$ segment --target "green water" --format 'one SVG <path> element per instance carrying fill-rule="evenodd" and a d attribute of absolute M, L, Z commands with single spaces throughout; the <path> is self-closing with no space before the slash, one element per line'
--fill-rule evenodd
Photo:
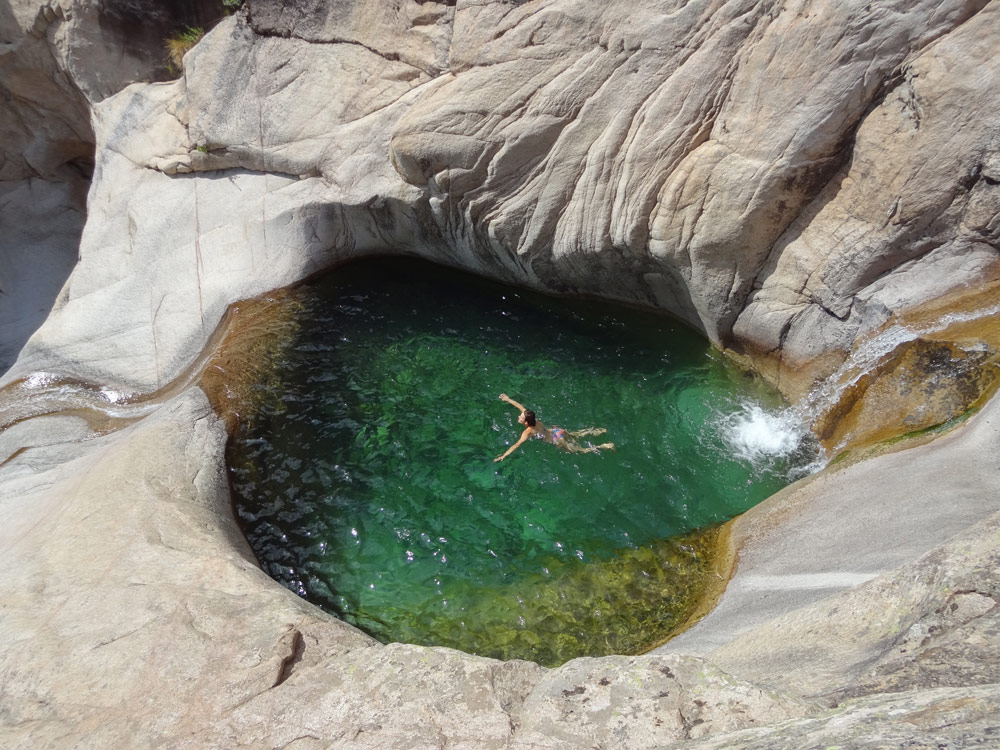
<path fill-rule="evenodd" d="M 731 518 L 780 488 L 804 457 L 800 451 L 754 463 L 740 457 L 728 434 L 751 402 L 759 409 L 779 409 L 778 397 L 713 353 L 703 340 L 673 320 L 588 301 L 555 300 L 410 261 L 371 260 L 347 266 L 296 293 L 301 312 L 298 338 L 281 353 L 277 367 L 258 386 L 260 408 L 240 426 L 230 445 L 230 470 L 238 518 L 264 569 L 284 585 L 384 641 L 451 646 L 473 653 L 557 664 L 575 656 L 638 652 L 654 644 L 687 615 L 708 582 L 712 540 L 696 531 Z M 540 422 L 572 429 L 596 426 L 608 429 L 595 442 L 612 441 L 616 450 L 574 455 L 533 439 L 500 464 L 493 460 L 520 436 L 517 410 L 497 399 L 502 391 L 536 411 Z"/>

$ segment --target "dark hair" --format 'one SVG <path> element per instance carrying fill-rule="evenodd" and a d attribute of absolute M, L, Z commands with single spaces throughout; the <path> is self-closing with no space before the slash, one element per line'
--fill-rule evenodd
<path fill-rule="evenodd" d="M 524 413 L 525 421 L 526 425 L 533 427 L 536 423 L 536 416 L 534 412 L 530 410 L 525 410 Z"/>

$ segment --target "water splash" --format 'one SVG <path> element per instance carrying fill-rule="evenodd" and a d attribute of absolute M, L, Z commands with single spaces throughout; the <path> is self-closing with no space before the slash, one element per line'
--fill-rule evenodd
<path fill-rule="evenodd" d="M 751 465 L 759 472 L 774 471 L 786 466 L 790 480 L 807 475 L 825 467 L 842 445 L 826 453 L 811 430 L 825 413 L 834 408 L 847 390 L 857 384 L 862 377 L 876 369 L 882 362 L 901 346 L 922 337 L 941 333 L 954 326 L 988 318 L 1000 313 L 1000 302 L 975 310 L 948 313 L 923 326 L 894 323 L 856 347 L 838 369 L 819 383 L 797 404 L 781 408 L 769 408 L 758 402 L 750 400 L 728 405 L 717 412 L 716 428 L 724 442 L 737 458 Z"/>
<path fill-rule="evenodd" d="M 806 428 L 791 409 L 776 411 L 767 411 L 761 405 L 754 403 L 745 403 L 737 413 L 730 415 L 726 418 L 728 443 L 740 459 L 752 463 L 775 457 L 788 457 L 795 453 L 798 448 Z"/>
<path fill-rule="evenodd" d="M 825 466 L 826 458 L 811 431 L 809 422 L 803 419 L 801 411 L 796 406 L 769 408 L 756 401 L 744 400 L 718 412 L 714 426 L 727 449 L 739 460 L 753 467 L 755 473 L 782 475 L 792 480 L 816 471 Z"/>

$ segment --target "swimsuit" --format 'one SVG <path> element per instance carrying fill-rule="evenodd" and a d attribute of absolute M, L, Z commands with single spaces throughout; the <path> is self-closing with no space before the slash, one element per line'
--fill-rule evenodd
<path fill-rule="evenodd" d="M 548 428 L 541 424 L 540 429 L 536 429 L 532 437 L 539 439 L 544 440 L 553 444 L 558 444 L 567 438 L 568 434 L 564 428 L 558 427 Z"/>

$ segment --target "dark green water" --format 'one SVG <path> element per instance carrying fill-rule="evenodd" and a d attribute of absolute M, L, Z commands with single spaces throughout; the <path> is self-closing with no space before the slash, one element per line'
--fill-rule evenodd
<path fill-rule="evenodd" d="M 451 646 L 473 653 L 556 664 L 583 654 L 633 653 L 646 649 L 687 616 L 706 585 L 712 548 L 710 536 L 691 532 L 729 519 L 780 488 L 805 456 L 791 444 L 775 455 L 754 453 L 732 436 L 745 428 L 751 410 L 780 409 L 778 397 L 713 353 L 700 337 L 669 319 L 591 302 L 554 300 L 410 261 L 373 260 L 347 266 L 295 293 L 302 310 L 298 337 L 283 352 L 274 371 L 258 385 L 260 409 L 241 425 L 230 446 L 231 477 L 238 517 L 264 569 L 282 584 L 382 640 Z M 517 410 L 497 399 L 502 391 L 536 411 L 541 422 L 570 429 L 603 426 L 617 450 L 573 455 L 533 439 L 502 463 L 492 461 L 520 436 Z"/>

